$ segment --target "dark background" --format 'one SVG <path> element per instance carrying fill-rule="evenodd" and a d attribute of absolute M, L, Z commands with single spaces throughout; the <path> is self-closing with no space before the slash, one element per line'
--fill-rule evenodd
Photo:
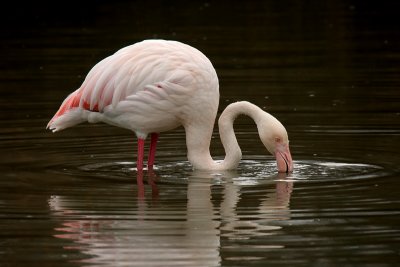
<path fill-rule="evenodd" d="M 209 57 L 214 64 L 220 77 L 222 97 L 229 97 L 230 85 L 247 76 L 248 83 L 242 86 L 245 98 L 249 83 L 264 83 L 266 91 L 274 92 L 277 86 L 290 91 L 298 99 L 313 93 L 317 98 L 316 104 L 320 109 L 332 108 L 339 110 L 369 109 L 366 105 L 374 105 L 373 110 L 394 111 L 398 109 L 398 98 L 393 101 L 393 88 L 389 88 L 382 80 L 380 72 L 386 68 L 385 78 L 395 79 L 397 75 L 399 44 L 398 1 L 246 1 L 242 2 L 230 1 L 77 1 L 27 2 L 16 1 L 2 6 L 1 13 L 1 44 L 3 55 L 0 65 L 1 93 L 33 99 L 24 92 L 33 90 L 28 85 L 16 88 L 9 84 L 13 79 L 40 80 L 43 89 L 35 89 L 38 100 L 56 100 L 58 91 L 62 97 L 79 86 L 89 69 L 97 62 L 124 46 L 149 38 L 175 39 L 197 47 Z M 302 108 L 298 101 L 286 99 L 288 105 L 307 110 L 308 103 Z M 265 80 L 252 81 L 253 73 L 262 70 Z M 363 90 L 380 90 L 369 97 L 363 97 Z M 338 101 L 335 108 L 330 101 L 342 97 L 346 97 L 346 103 Z M 329 93 L 328 99 L 318 98 L 319 92 Z M 300 94 L 304 83 L 313 85 Z M 355 74 L 355 69 L 362 69 L 362 75 Z M 377 108 L 376 102 L 384 103 Z M 63 77 L 61 85 L 59 77 Z"/>

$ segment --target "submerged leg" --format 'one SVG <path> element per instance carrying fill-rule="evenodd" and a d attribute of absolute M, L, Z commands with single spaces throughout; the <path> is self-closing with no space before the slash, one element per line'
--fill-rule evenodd
<path fill-rule="evenodd" d="M 144 200 L 145 198 L 145 193 L 143 177 L 144 175 L 143 170 L 138 170 L 137 175 L 137 181 L 138 199 L 140 200 Z"/>
<path fill-rule="evenodd" d="M 158 133 L 152 133 L 151 136 L 151 141 L 149 153 L 148 160 L 148 170 L 153 169 L 153 167 L 155 160 L 155 156 L 157 143 L 159 135 Z"/>
<path fill-rule="evenodd" d="M 159 178 L 152 168 L 151 167 L 148 171 L 148 183 L 151 187 L 152 191 L 152 195 L 153 199 L 157 199 L 159 195 L 158 187 L 156 182 L 157 182 Z"/>
<path fill-rule="evenodd" d="M 144 144 L 145 140 L 140 138 L 138 138 L 137 156 L 137 169 L 138 171 L 142 171 L 143 169 L 144 150 Z"/>

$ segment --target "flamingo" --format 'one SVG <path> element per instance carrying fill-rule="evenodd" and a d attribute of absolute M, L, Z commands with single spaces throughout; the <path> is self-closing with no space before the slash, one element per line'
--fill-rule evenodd
<path fill-rule="evenodd" d="M 144 40 L 119 50 L 114 54 L 102 60 L 91 69 L 80 88 L 73 92 L 65 99 L 52 119 L 48 123 L 47 128 L 56 132 L 86 121 L 90 123 L 102 122 L 131 130 L 136 134 L 138 142 L 137 149 L 137 170 L 143 170 L 145 140 L 149 135 L 151 139 L 147 165 L 148 169 L 153 169 L 157 142 L 160 133 L 170 130 L 182 125 L 186 133 L 187 156 L 194 169 L 205 170 L 224 170 L 235 169 L 243 157 L 233 130 L 233 122 L 238 115 L 243 114 L 247 115 L 255 121 L 261 141 L 266 148 L 276 159 L 278 172 L 290 172 L 294 169 L 289 146 L 288 134 L 284 126 L 273 116 L 251 103 L 244 101 L 232 103 L 223 111 L 218 121 L 220 136 L 226 155 L 223 161 L 215 161 L 211 158 L 209 147 L 219 103 L 219 84 L 217 74 L 210 60 L 199 50 L 181 42 L 165 40 Z"/>

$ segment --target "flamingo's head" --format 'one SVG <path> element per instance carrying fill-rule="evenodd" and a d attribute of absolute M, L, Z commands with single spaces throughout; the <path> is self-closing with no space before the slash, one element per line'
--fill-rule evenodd
<path fill-rule="evenodd" d="M 270 153 L 276 157 L 277 166 L 278 172 L 288 173 L 293 171 L 293 163 L 291 155 L 289 148 L 289 143 L 288 136 L 287 132 L 285 128 L 276 118 L 266 112 L 262 117 L 257 124 L 259 134 L 262 142 L 266 148 Z"/>

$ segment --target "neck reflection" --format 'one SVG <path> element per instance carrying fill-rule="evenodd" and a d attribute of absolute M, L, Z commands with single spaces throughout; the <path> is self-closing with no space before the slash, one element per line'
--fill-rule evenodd
<path fill-rule="evenodd" d="M 233 171 L 217 172 L 192 172 L 188 178 L 186 188 L 184 184 L 177 188 L 166 183 L 153 172 L 137 173 L 137 187 L 130 190 L 130 195 L 111 187 L 115 192 L 104 207 L 98 202 L 105 201 L 101 194 L 89 203 L 86 195 L 68 197 L 55 195 L 50 197 L 49 202 L 51 213 L 62 224 L 55 228 L 55 237 L 59 239 L 73 241 L 73 245 L 64 246 L 68 250 L 78 250 L 90 258 L 84 262 L 103 263 L 119 261 L 129 262 L 131 266 L 155 265 L 170 262 L 185 262 L 185 265 L 208 266 L 220 265 L 221 259 L 221 239 L 249 239 L 260 236 L 270 235 L 281 227 L 273 225 L 274 221 L 291 219 L 289 205 L 293 184 L 285 179 L 285 175 L 270 177 L 261 180 L 259 184 L 251 185 L 246 184 L 237 172 Z"/>

